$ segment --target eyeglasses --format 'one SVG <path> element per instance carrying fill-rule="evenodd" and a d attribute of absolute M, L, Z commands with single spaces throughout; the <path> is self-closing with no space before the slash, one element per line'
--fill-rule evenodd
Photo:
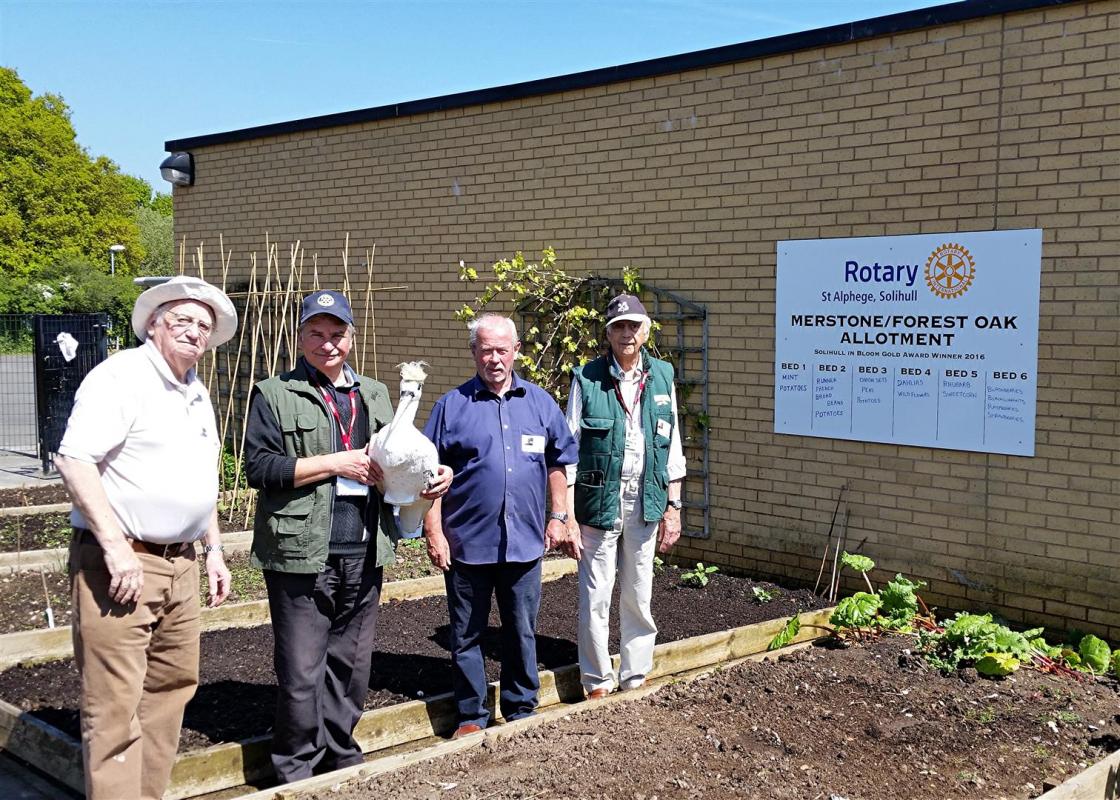
<path fill-rule="evenodd" d="M 213 331 L 213 325 L 203 320 L 184 315 L 175 314 L 171 312 L 165 313 L 165 319 L 171 331 L 176 334 L 180 334 L 194 327 L 201 338 L 205 339 L 209 339 Z"/>

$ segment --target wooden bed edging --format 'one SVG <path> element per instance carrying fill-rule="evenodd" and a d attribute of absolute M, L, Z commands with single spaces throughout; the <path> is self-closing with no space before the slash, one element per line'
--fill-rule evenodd
<path fill-rule="evenodd" d="M 184 753 L 177 758 L 165 800 L 178 800 L 233 787 L 267 776 L 270 770 L 267 735 Z M 651 682 L 765 652 L 767 645 L 783 626 L 786 620 L 777 619 L 657 645 Z M 450 733 L 456 723 L 453 696 L 448 693 L 423 700 L 408 701 L 365 712 L 357 725 L 355 737 L 367 753 Z M 82 787 L 80 747 L 74 739 L 0 700 L 0 746 L 80 792 Z M 568 665 L 552 671 L 541 671 L 540 708 L 545 709 L 582 700 L 578 665 Z M 801 614 L 804 625 L 824 624 L 832 612 L 832 608 Z M 809 627 L 794 640 L 800 644 L 818 637 Z M 496 709 L 497 683 L 489 686 L 488 703 Z M 642 694 L 627 692 L 612 697 L 636 697 Z"/>
<path fill-rule="evenodd" d="M 1116 751 L 1085 770 L 1071 777 L 1061 784 L 1040 796 L 1039 800 L 1117 800 L 1120 796 L 1120 751 Z"/>
<path fill-rule="evenodd" d="M 0 574 L 13 574 L 28 570 L 41 570 L 49 573 L 65 571 L 68 567 L 69 547 L 28 550 L 21 553 L 7 552 L 0 553 Z M 223 544 L 227 553 L 238 553 L 248 551 L 252 538 L 252 531 L 243 531 L 223 534 Z"/>

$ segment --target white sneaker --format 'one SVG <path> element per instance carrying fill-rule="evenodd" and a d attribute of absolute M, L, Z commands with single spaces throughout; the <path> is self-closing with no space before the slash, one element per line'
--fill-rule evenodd
<path fill-rule="evenodd" d="M 620 687 L 620 691 L 627 691 L 641 688 L 645 682 L 644 676 L 640 676 L 638 677 L 632 677 L 622 681 Z"/>

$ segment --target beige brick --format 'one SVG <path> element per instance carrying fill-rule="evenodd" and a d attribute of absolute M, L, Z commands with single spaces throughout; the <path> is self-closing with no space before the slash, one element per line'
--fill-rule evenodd
<path fill-rule="evenodd" d="M 840 484 L 848 483 L 848 539 L 877 560 L 885 575 L 900 570 L 930 582 L 929 601 L 957 607 L 993 606 L 1015 621 L 1092 629 L 1120 638 L 1120 608 L 1109 578 L 1120 565 L 1120 348 L 1120 190 L 1120 1 L 1096 0 L 1010 14 L 660 77 L 404 118 L 195 149 L 197 185 L 175 191 L 177 241 L 186 236 L 188 270 L 203 240 L 207 273 L 218 263 L 217 236 L 232 253 L 230 280 L 245 282 L 254 252 L 263 275 L 265 237 L 278 244 L 282 272 L 295 239 L 305 246 L 305 282 L 315 255 L 322 284 L 342 283 L 341 245 L 350 233 L 350 282 L 365 287 L 357 256 L 376 244 L 372 285 L 410 287 L 373 295 L 378 354 L 368 340 L 358 354 L 384 380 L 405 355 L 425 353 L 434 365 L 422 417 L 435 397 L 467 377 L 473 368 L 452 312 L 482 288 L 457 281 L 457 260 L 481 267 L 521 249 L 529 256 L 551 243 L 569 268 L 615 275 L 625 263 L 639 266 L 645 281 L 704 304 L 709 312 L 711 539 L 682 542 L 675 555 L 790 581 L 813 581 Z M 780 239 L 998 229 L 1043 228 L 1036 457 L 1027 458 L 773 434 L 773 336 L 775 244 Z"/>

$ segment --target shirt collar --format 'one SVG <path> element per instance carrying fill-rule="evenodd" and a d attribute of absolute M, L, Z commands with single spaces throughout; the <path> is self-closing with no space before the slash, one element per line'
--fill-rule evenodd
<path fill-rule="evenodd" d="M 313 366 L 302 356 L 300 358 L 307 373 L 311 378 L 312 382 L 325 387 L 330 387 L 342 391 L 347 391 L 353 388 L 358 382 L 358 377 L 356 372 L 350 367 L 348 363 L 343 363 L 343 376 L 346 382 L 340 386 L 335 386 L 331 380 L 324 374 Z"/>
<path fill-rule="evenodd" d="M 622 381 L 637 381 L 647 366 L 645 354 L 643 350 L 639 355 L 639 360 L 634 367 L 628 372 L 623 371 L 612 353 L 610 356 L 609 367 L 610 374 L 617 380 Z"/>
<path fill-rule="evenodd" d="M 489 397 L 497 397 L 496 393 L 489 389 L 481 377 L 476 374 L 471 387 L 471 396 L 478 400 L 480 394 Z M 507 391 L 505 396 L 524 396 L 526 393 L 526 386 L 524 381 L 519 377 L 518 373 L 513 372 L 510 388 Z"/>
<path fill-rule="evenodd" d="M 180 382 L 172 371 L 170 366 L 151 338 L 148 338 L 143 345 L 145 353 L 163 380 L 169 385 L 175 388 L 184 395 L 191 389 L 196 389 L 197 378 L 196 371 L 194 367 L 187 370 L 184 381 Z"/>

